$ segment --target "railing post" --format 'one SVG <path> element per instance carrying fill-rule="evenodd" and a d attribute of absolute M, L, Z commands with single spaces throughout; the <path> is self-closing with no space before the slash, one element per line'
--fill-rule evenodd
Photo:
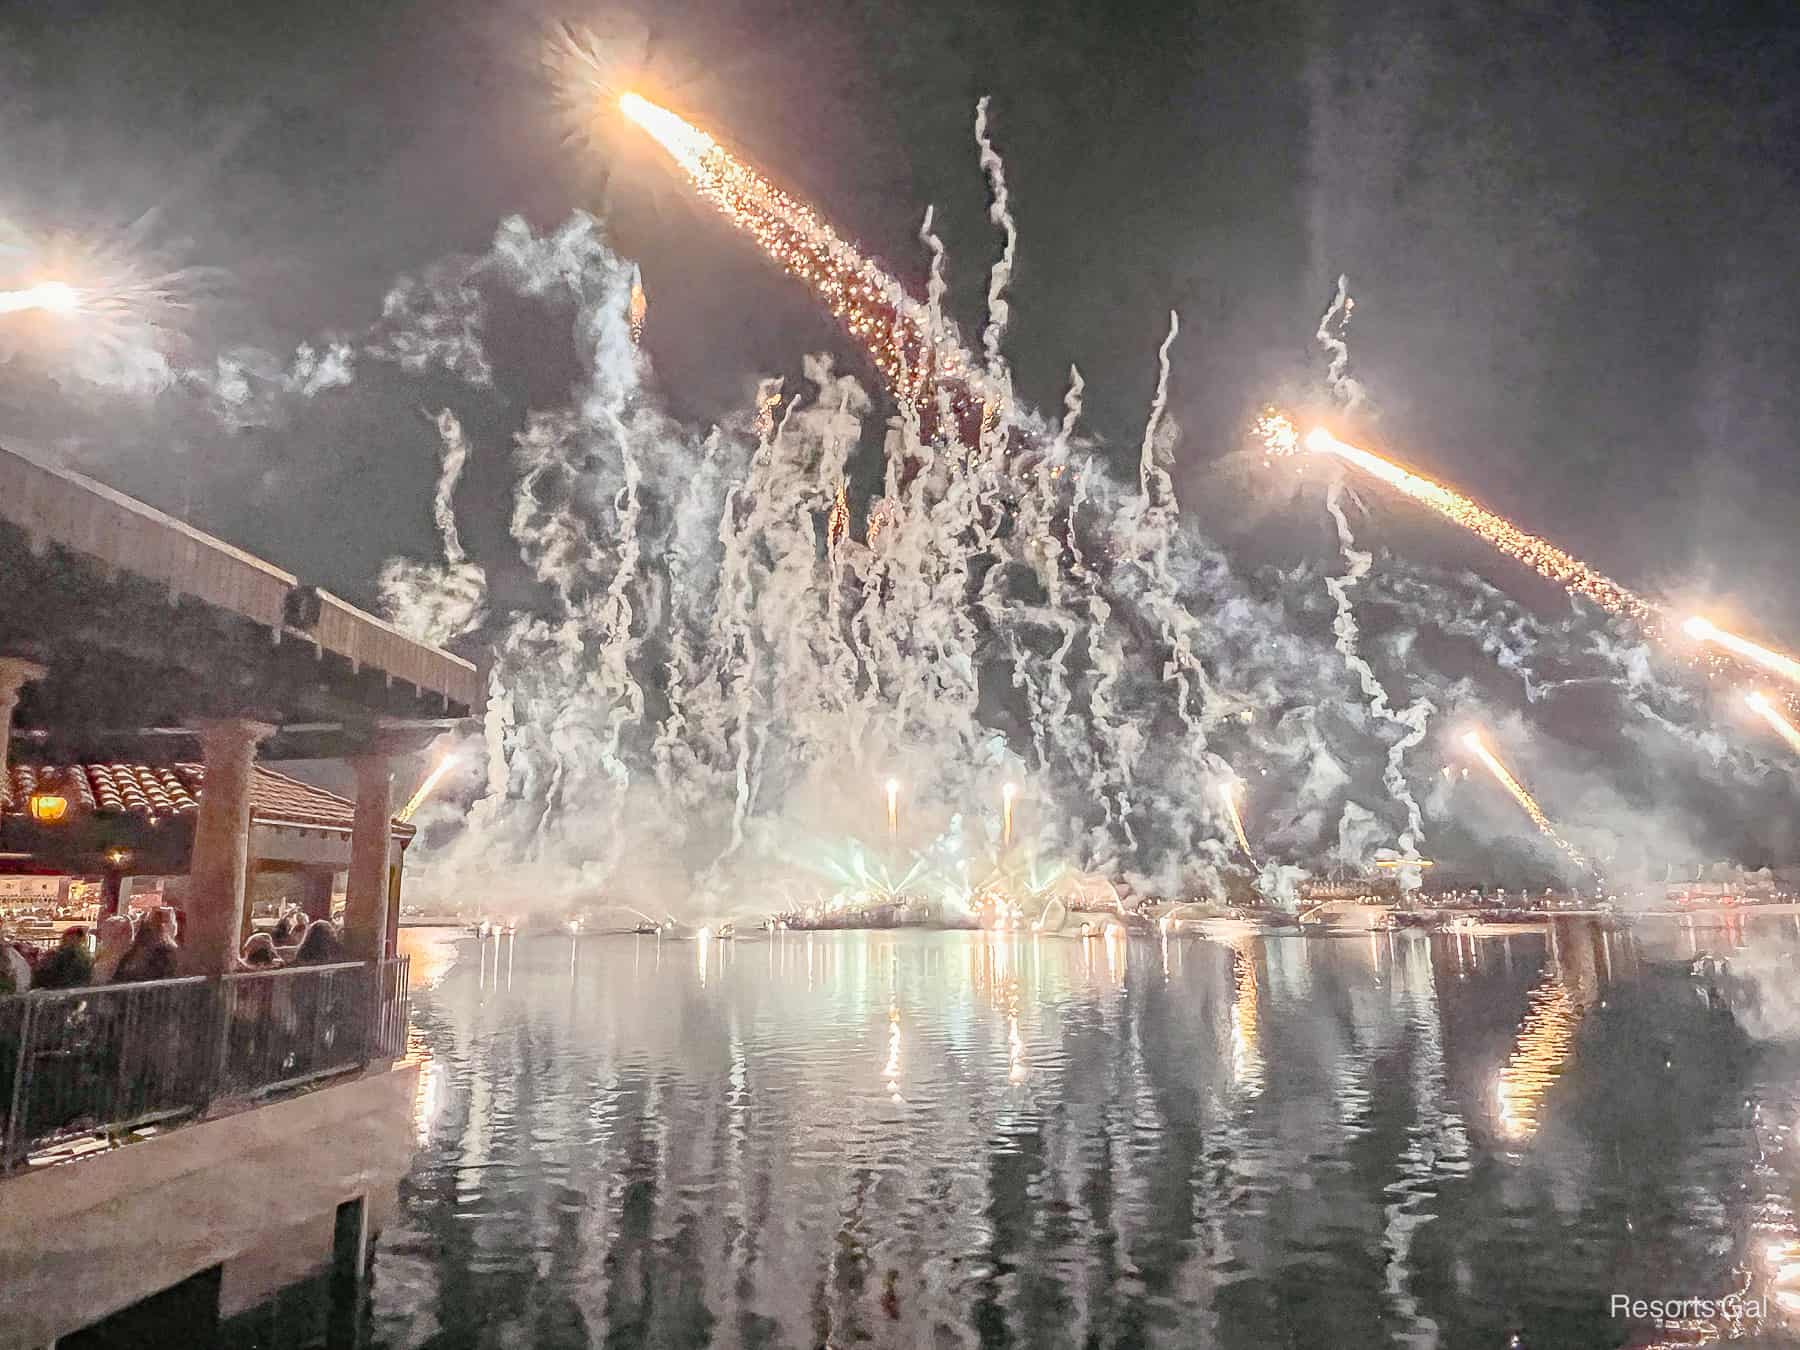
<path fill-rule="evenodd" d="M 24 1002 L 20 1023 L 20 1032 L 7 1115 L 4 1140 L 0 1142 L 0 1173 L 9 1170 L 17 1161 L 23 1144 L 25 1117 L 30 1098 L 28 1081 L 37 1019 L 35 1002 L 27 998 Z"/>
<path fill-rule="evenodd" d="M 221 974 L 209 977 L 207 986 L 214 1008 L 210 1021 L 214 1042 L 210 1049 L 209 1062 L 210 1068 L 201 1086 L 199 1108 L 202 1112 L 209 1106 L 221 1089 L 225 1081 L 230 1040 L 231 998 L 225 979 Z"/>

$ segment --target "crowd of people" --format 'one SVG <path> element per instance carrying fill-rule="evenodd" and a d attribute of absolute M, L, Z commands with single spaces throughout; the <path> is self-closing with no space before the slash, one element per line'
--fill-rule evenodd
<path fill-rule="evenodd" d="M 185 926 L 182 911 L 170 906 L 154 906 L 135 916 L 120 914 L 103 917 L 94 930 L 79 924 L 64 930 L 54 950 L 0 939 L 0 995 L 168 979 L 180 974 L 181 935 Z M 328 919 L 310 919 L 297 909 L 281 916 L 271 932 L 255 932 L 246 940 L 236 967 L 241 971 L 267 971 L 291 965 L 325 965 L 346 959 L 340 933 Z"/>

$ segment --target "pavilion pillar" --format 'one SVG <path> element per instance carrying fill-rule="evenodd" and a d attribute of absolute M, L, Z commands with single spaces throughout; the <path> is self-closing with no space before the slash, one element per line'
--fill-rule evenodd
<path fill-rule="evenodd" d="M 343 937 L 347 955 L 351 960 L 368 961 L 381 960 L 385 955 L 389 900 L 389 859 L 393 806 L 393 773 L 390 755 L 374 752 L 350 760 L 356 779 L 357 791 L 353 818 Z"/>
<path fill-rule="evenodd" d="M 9 762 L 8 755 L 11 723 L 24 685 L 44 678 L 48 672 L 42 665 L 17 657 L 0 656 L 0 791 L 4 791 Z"/>
<path fill-rule="evenodd" d="M 187 916 L 188 932 L 182 935 L 186 973 L 214 975 L 230 972 L 236 957 L 245 899 L 254 757 L 257 745 L 275 730 L 269 725 L 243 719 L 204 722 L 199 728 L 205 766 L 205 777 L 194 828 Z"/>

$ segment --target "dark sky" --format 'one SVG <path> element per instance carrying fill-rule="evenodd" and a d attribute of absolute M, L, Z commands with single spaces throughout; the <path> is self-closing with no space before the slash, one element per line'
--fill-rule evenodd
<path fill-rule="evenodd" d="M 1212 529 L 1243 535 L 1240 482 L 1217 465 L 1258 403 L 1318 387 L 1312 330 L 1341 269 L 1359 300 L 1351 347 L 1381 415 L 1366 434 L 1643 588 L 1723 594 L 1773 637 L 1800 646 L 1789 538 L 1800 498 L 1800 261 L 1800 12 L 1793 7 L 1279 1 L 1255 5 L 870 3 L 674 2 L 638 11 L 650 34 L 648 87 L 798 190 L 905 278 L 923 280 L 918 218 L 935 202 L 962 319 L 973 327 L 995 245 L 970 131 L 974 99 L 987 92 L 1022 234 L 1010 351 L 1026 396 L 1052 405 L 1072 360 L 1087 375 L 1094 425 L 1116 443 L 1135 442 L 1169 308 L 1183 315 L 1174 380 L 1183 498 Z M 606 214 L 619 249 L 641 260 L 652 301 L 651 348 L 674 411 L 702 421 L 744 401 L 755 373 L 794 369 L 806 349 L 849 350 L 799 291 L 688 197 L 643 146 L 568 146 L 537 65 L 540 35 L 559 18 L 615 29 L 632 13 L 477 0 L 213 4 L 38 1 L 0 10 L 0 213 L 37 225 L 115 226 L 156 207 L 155 237 L 184 261 L 223 269 L 212 298 L 189 320 L 188 359 L 243 341 L 289 352 L 304 337 L 365 328 L 392 278 L 451 251 L 479 252 L 509 212 L 549 227 L 578 205 Z M 0 438 L 53 439 L 115 480 L 309 576 L 363 599 L 384 555 L 428 551 L 433 446 L 416 391 L 367 372 L 353 397 L 320 400 L 282 426 L 233 433 L 154 410 L 65 417 L 57 393 L 0 366 Z M 1385 543 L 1510 574 L 1437 528 L 1388 511 Z M 477 467 L 463 503 L 478 541 L 504 526 L 504 469 Z"/>

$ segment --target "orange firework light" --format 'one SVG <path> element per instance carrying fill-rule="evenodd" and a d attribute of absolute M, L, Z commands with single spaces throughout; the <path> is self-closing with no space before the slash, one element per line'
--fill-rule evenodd
<path fill-rule="evenodd" d="M 631 289 L 628 306 L 628 322 L 633 345 L 641 345 L 645 329 L 648 308 L 647 297 L 640 278 L 634 278 Z"/>
<path fill-rule="evenodd" d="M 1745 661 L 1756 665 L 1796 684 L 1800 684 L 1800 663 L 1790 657 L 1762 646 L 1720 628 L 1704 617 L 1694 616 L 1684 622 L 1683 631 L 1693 639 L 1714 645 Z"/>
<path fill-rule="evenodd" d="M 805 282 L 867 350 L 895 396 L 917 404 L 934 381 L 971 379 L 967 355 L 948 337 L 931 338 L 929 313 L 900 283 L 836 234 L 807 204 L 789 195 L 733 156 L 710 135 L 636 93 L 628 92 L 619 99 L 620 112 L 656 140 L 687 176 L 694 188 L 786 271 Z"/>
<path fill-rule="evenodd" d="M 1800 754 L 1800 731 L 1773 704 L 1761 691 L 1751 691 L 1744 696 L 1749 707 L 1768 723 L 1771 728 L 1796 752 Z"/>
<path fill-rule="evenodd" d="M 1557 831 L 1532 796 L 1504 765 L 1488 748 L 1478 732 L 1470 731 L 1463 738 L 1464 744 L 1502 785 L 1526 813 L 1542 835 L 1552 843 L 1579 867 L 1585 868 L 1589 865 L 1585 857 Z"/>
<path fill-rule="evenodd" d="M 1372 452 L 1339 439 L 1323 427 L 1313 429 L 1301 440 L 1290 421 L 1278 413 L 1268 412 L 1253 427 L 1270 455 L 1292 454 L 1301 446 L 1310 452 L 1335 456 L 1484 539 L 1492 546 L 1578 596 L 1594 601 L 1612 614 L 1632 619 L 1650 629 L 1659 627 L 1661 608 L 1549 542 L 1532 534 L 1450 488 L 1400 466 Z"/>
<path fill-rule="evenodd" d="M 1254 862 L 1255 858 L 1243 824 L 1238 800 L 1242 785 L 1235 781 L 1228 781 L 1221 785 L 1221 794 L 1229 814 L 1239 846 L 1247 858 Z"/>
<path fill-rule="evenodd" d="M 1467 530 L 1575 596 L 1589 599 L 1613 615 L 1634 621 L 1648 636 L 1667 642 L 1676 634 L 1667 608 L 1636 593 L 1543 538 L 1533 535 L 1456 491 L 1338 437 L 1321 426 L 1301 436 L 1288 416 L 1270 407 L 1250 427 L 1270 458 L 1294 455 L 1302 450 L 1331 456 L 1358 469 Z M 1739 682 L 1748 679 L 1748 665 L 1760 666 L 1800 685 L 1800 661 L 1757 645 L 1696 615 L 1680 627 L 1689 637 L 1718 649 L 1704 657 L 1688 654 L 1693 663 Z M 1800 692 L 1781 699 L 1790 712 L 1800 717 Z"/>

